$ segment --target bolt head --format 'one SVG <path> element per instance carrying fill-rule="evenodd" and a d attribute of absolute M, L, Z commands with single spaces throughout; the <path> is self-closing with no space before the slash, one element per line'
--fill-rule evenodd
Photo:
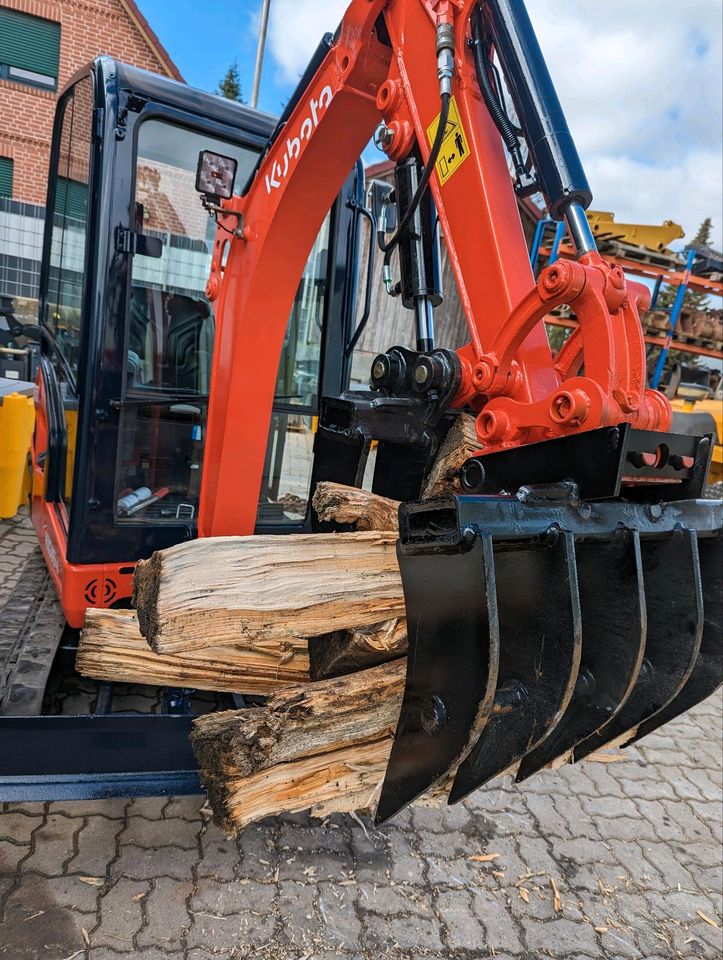
<path fill-rule="evenodd" d="M 431 372 L 427 365 L 419 363 L 415 368 L 414 373 L 414 379 L 415 383 L 421 386 L 426 384 L 429 380 L 431 375 Z"/>

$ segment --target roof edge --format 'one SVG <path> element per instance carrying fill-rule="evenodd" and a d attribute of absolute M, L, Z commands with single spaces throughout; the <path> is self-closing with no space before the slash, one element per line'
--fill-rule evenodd
<path fill-rule="evenodd" d="M 120 4 L 134 22 L 149 46 L 156 55 L 167 73 L 171 78 L 181 82 L 185 81 L 174 61 L 152 28 L 134 0 L 119 0 Z"/>

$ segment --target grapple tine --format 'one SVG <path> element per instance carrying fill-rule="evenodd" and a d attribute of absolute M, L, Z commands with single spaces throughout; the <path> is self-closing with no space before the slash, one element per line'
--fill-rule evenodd
<path fill-rule="evenodd" d="M 641 547 L 648 627 L 644 660 L 634 689 L 618 714 L 594 734 L 575 747 L 574 759 L 578 761 L 609 743 L 619 743 L 629 731 L 632 738 L 640 724 L 652 718 L 679 694 L 691 674 L 700 650 L 703 627 L 703 601 L 696 530 L 679 529 L 661 539 L 642 540 Z"/>
<path fill-rule="evenodd" d="M 723 538 L 718 537 L 713 539 L 699 539 L 698 545 L 703 598 L 704 624 L 700 651 L 688 681 L 669 704 L 639 726 L 636 734 L 626 745 L 638 741 L 664 724 L 685 712 L 714 693 L 723 682 Z"/>
<path fill-rule="evenodd" d="M 495 570 L 500 621 L 500 657 L 498 687 L 491 715 L 472 751 L 459 768 L 449 796 L 449 803 L 455 803 L 519 760 L 554 729 L 570 701 L 579 669 L 582 639 L 581 616 L 576 573 L 574 536 L 569 532 L 553 531 L 545 541 L 495 544 Z"/>
<path fill-rule="evenodd" d="M 422 552 L 410 555 L 398 550 L 407 614 L 409 645 L 406 686 L 398 725 L 376 813 L 376 823 L 382 823 L 443 778 L 462 760 L 484 725 L 492 706 L 497 679 L 499 655 L 499 634 L 492 541 L 489 536 L 477 536 L 469 548 L 454 552 Z"/>
<path fill-rule="evenodd" d="M 646 617 L 639 533 L 626 528 L 607 541 L 577 541 L 576 553 L 582 622 L 582 649 L 580 670 L 571 701 L 562 719 L 546 738 L 520 762 L 516 780 L 523 781 L 557 758 L 566 756 L 577 743 L 593 734 L 619 711 L 632 691 L 642 663 L 646 633 Z"/>

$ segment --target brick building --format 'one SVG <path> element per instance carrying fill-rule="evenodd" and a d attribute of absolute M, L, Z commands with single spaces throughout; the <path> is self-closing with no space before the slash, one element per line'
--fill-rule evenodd
<path fill-rule="evenodd" d="M 180 80 L 184 79 L 133 0 L 0 0 L 0 297 L 15 298 L 16 312 L 27 320 L 33 320 L 35 291 L 38 280 L 53 117 L 58 93 L 78 69 L 98 55 L 105 54 L 150 71 Z"/>

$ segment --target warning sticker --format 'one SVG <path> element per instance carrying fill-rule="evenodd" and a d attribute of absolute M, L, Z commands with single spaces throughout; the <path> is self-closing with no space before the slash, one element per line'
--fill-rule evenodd
<path fill-rule="evenodd" d="M 469 155 L 469 148 L 466 136 L 459 114 L 455 98 L 453 95 L 450 100 L 449 112 L 444 137 L 436 164 L 439 180 L 442 185 L 456 172 Z M 427 128 L 427 135 L 431 146 L 434 142 L 439 125 L 440 115 L 438 115 Z"/>

